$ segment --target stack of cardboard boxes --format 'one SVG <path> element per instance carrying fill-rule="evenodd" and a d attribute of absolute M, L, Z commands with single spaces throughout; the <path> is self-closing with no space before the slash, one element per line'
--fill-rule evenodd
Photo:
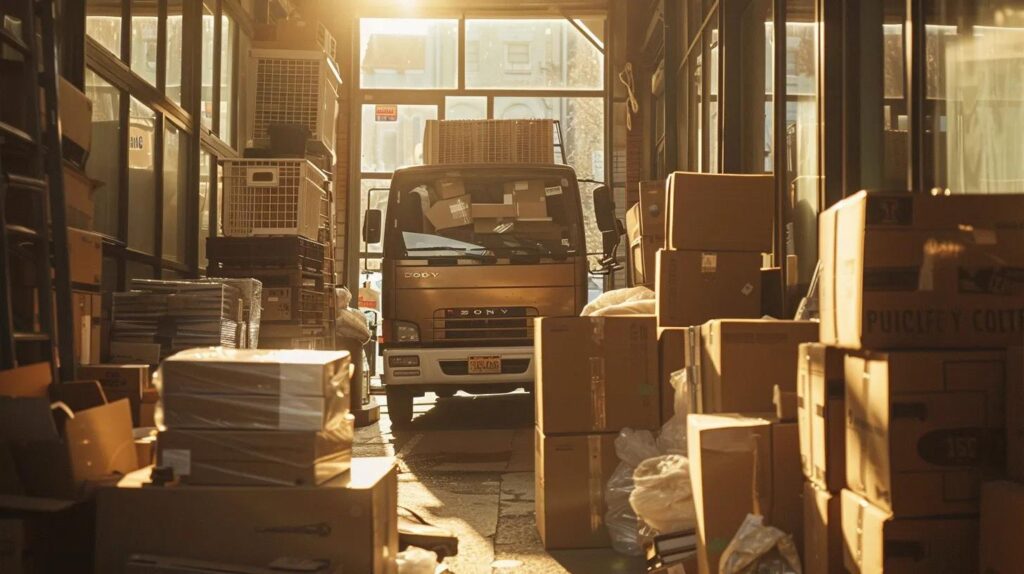
<path fill-rule="evenodd" d="M 968 196 L 934 197 L 917 194 L 858 193 L 825 212 L 821 219 L 821 344 L 801 348 L 805 379 L 801 379 L 803 454 L 808 537 L 806 564 L 823 572 L 979 572 L 979 535 L 985 555 L 981 560 L 981 572 L 1007 572 L 1021 569 L 1020 526 L 1007 520 L 1022 498 L 1020 485 L 997 483 L 981 488 L 984 482 L 1007 477 L 1006 439 L 1018 430 L 1022 371 L 1019 349 L 1024 331 L 1024 298 L 1012 271 L 1024 262 L 1022 222 L 1024 199 L 1017 196 Z M 989 505 L 979 505 L 983 489 Z M 979 510 L 984 531 L 979 534 Z"/>
<path fill-rule="evenodd" d="M 535 388 L 536 414 L 535 465 L 537 526 L 546 549 L 565 549 L 607 547 L 609 540 L 605 524 L 605 489 L 609 478 L 619 462 L 615 449 L 615 437 L 624 428 L 656 430 L 659 426 L 659 402 L 655 337 L 656 324 L 653 316 L 613 317 L 541 318 L 535 322 L 535 342 L 537 370 Z"/>
<path fill-rule="evenodd" d="M 127 476 L 116 486 L 98 493 L 96 571 L 125 573 L 133 554 L 147 554 L 156 558 L 132 565 L 131 573 L 162 572 L 160 564 L 179 558 L 215 562 L 227 571 L 236 566 L 264 567 L 280 559 L 304 560 L 327 571 L 387 572 L 397 550 L 397 477 L 392 459 L 352 459 L 353 420 L 349 413 L 350 355 L 343 351 L 259 351 L 209 348 L 182 352 L 162 362 L 159 383 L 161 398 L 156 470 L 145 469 Z"/>
<path fill-rule="evenodd" d="M 656 253 L 665 247 L 665 186 L 663 181 L 640 182 L 638 201 L 626 212 L 626 226 L 629 249 L 631 285 L 636 286 L 646 286 L 653 289 L 655 284 Z"/>

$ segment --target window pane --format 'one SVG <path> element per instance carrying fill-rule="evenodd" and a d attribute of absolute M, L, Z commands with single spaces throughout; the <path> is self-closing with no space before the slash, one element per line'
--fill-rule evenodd
<path fill-rule="evenodd" d="M 455 88 L 457 83 L 458 53 L 458 20 L 417 19 L 360 19 L 360 83 L 363 88 Z"/>
<path fill-rule="evenodd" d="M 233 80 L 234 68 L 234 49 L 237 32 L 237 27 L 233 19 L 227 16 L 222 16 L 222 43 L 220 51 L 221 68 L 220 73 L 220 123 L 218 132 L 223 140 L 231 145 L 235 142 L 232 131 L 234 127 L 234 119 L 233 115 L 234 105 Z"/>
<path fill-rule="evenodd" d="M 786 0 L 786 21 L 786 151 L 779 159 L 780 164 L 785 157 L 785 189 L 789 191 L 784 207 L 786 255 L 798 255 L 798 271 L 799 283 L 804 289 L 809 283 L 817 262 L 817 215 L 820 209 L 819 135 L 817 88 L 818 84 L 818 26 L 814 0 Z"/>
<path fill-rule="evenodd" d="M 423 137 L 426 120 L 437 119 L 437 106 L 413 105 L 362 105 L 362 155 L 361 166 L 363 172 L 386 173 L 404 166 L 423 164 Z M 397 114 L 391 113 L 397 106 Z"/>
<path fill-rule="evenodd" d="M 474 96 L 450 96 L 445 98 L 445 118 L 452 120 L 487 119 L 487 98 Z"/>
<path fill-rule="evenodd" d="M 92 102 L 92 147 L 86 167 L 87 176 L 101 183 L 94 193 L 95 211 L 95 230 L 113 237 L 118 238 L 118 216 L 121 166 L 120 161 L 121 123 L 120 125 L 121 93 L 91 70 L 87 69 L 85 77 L 85 93 Z"/>
<path fill-rule="evenodd" d="M 214 44 L 216 20 L 211 9 L 204 4 L 202 23 L 202 38 L 201 87 L 200 116 L 202 125 L 208 129 L 212 129 L 213 123 L 213 87 L 214 57 L 220 52 Z"/>
<path fill-rule="evenodd" d="M 128 211 L 131 215 L 128 219 L 128 232 L 127 241 L 129 248 L 152 254 L 155 250 L 155 220 L 156 214 L 154 149 L 155 145 L 154 133 L 156 118 L 155 112 L 132 97 L 130 101 L 128 139 Z"/>
<path fill-rule="evenodd" d="M 188 142 L 180 130 L 168 121 L 164 133 L 163 178 L 163 214 L 162 243 L 163 259 L 184 263 L 186 261 L 187 239 L 185 232 L 187 224 L 187 197 L 186 188 L 187 180 Z"/>
<path fill-rule="evenodd" d="M 199 217 L 198 236 L 198 260 L 200 268 L 207 267 L 206 248 L 206 239 L 210 237 L 211 185 L 211 168 L 213 159 L 210 153 L 204 151 L 200 153 L 198 188 Z"/>
<path fill-rule="evenodd" d="M 466 20 L 466 84 L 468 88 L 602 89 L 604 80 L 603 55 L 581 31 L 564 19 L 516 20 Z M 603 30 L 597 30 L 592 36 L 595 42 Z M 576 22 L 586 29 L 583 21 Z"/>
<path fill-rule="evenodd" d="M 773 32 L 773 0 L 752 0 L 742 11 L 739 60 L 742 104 L 741 170 L 746 173 L 772 172 L 771 148 L 773 135 L 771 128 L 774 49 Z"/>
<path fill-rule="evenodd" d="M 183 0 L 167 0 L 167 36 L 165 86 L 165 94 L 176 103 L 181 104 L 181 94 L 183 61 L 182 52 L 183 30 Z"/>
<path fill-rule="evenodd" d="M 86 7 L 86 33 L 97 42 L 116 56 L 121 57 L 122 17 L 122 2 L 118 0 L 88 0 Z"/>
<path fill-rule="evenodd" d="M 717 9 L 716 9 L 703 36 L 705 44 L 705 52 L 708 57 L 709 67 L 708 74 L 708 113 L 706 130 L 708 135 L 708 173 L 720 173 L 721 169 L 719 163 L 720 150 L 719 139 L 719 37 Z"/>
<path fill-rule="evenodd" d="M 366 210 L 373 209 L 379 209 L 386 217 L 390 183 L 390 180 L 365 179 L 361 181 L 361 188 L 360 205 L 363 207 L 360 215 L 360 232 L 364 224 Z M 361 252 L 378 253 L 382 253 L 383 241 L 376 244 L 368 245 L 361 239 Z M 374 270 L 380 266 L 373 266 Z"/>
<path fill-rule="evenodd" d="M 158 0 L 132 0 L 131 39 L 131 69 L 137 74 L 151 84 L 156 85 L 157 72 L 158 36 Z"/>
<path fill-rule="evenodd" d="M 131 279 L 150 279 L 154 278 L 154 269 L 152 265 L 130 260 L 126 262 L 126 283 L 130 287 Z"/>

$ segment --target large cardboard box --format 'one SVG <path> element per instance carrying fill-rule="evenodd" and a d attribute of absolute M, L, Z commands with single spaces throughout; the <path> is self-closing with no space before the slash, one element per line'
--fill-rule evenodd
<path fill-rule="evenodd" d="M 60 105 L 59 114 L 62 136 L 78 146 L 88 155 L 91 148 L 92 130 L 92 112 L 93 104 L 87 96 L 68 81 L 61 77 L 59 83 L 59 101 Z"/>
<path fill-rule="evenodd" d="M 1001 481 L 986 483 L 982 488 L 980 527 L 980 572 L 986 574 L 1008 574 L 1021 571 L 1024 566 L 1024 540 L 1021 533 L 1024 526 L 1024 484 Z"/>
<path fill-rule="evenodd" d="M 71 278 L 71 282 L 86 285 L 99 286 L 102 281 L 102 237 L 98 234 L 68 227 L 68 252 Z"/>
<path fill-rule="evenodd" d="M 777 384 L 782 391 L 792 392 L 796 390 L 798 348 L 801 343 L 815 340 L 817 336 L 817 324 L 807 321 L 752 320 L 713 320 L 701 326 L 702 348 L 701 370 L 704 412 L 715 413 L 740 412 L 774 412 L 773 387 Z"/>
<path fill-rule="evenodd" d="M 139 426 L 139 416 L 143 392 L 150 387 L 150 374 L 149 365 L 129 364 L 95 364 L 79 366 L 76 371 L 77 377 L 83 380 L 95 380 L 99 382 L 108 400 L 112 401 L 122 399 L 126 399 L 130 402 L 133 422 L 135 426 Z"/>
<path fill-rule="evenodd" d="M 760 278 L 761 254 L 751 252 L 726 252 L 659 250 L 657 254 L 656 271 L 657 312 L 659 327 L 682 327 L 701 324 L 714 318 L 756 318 L 761 316 Z"/>
<path fill-rule="evenodd" d="M 516 217 L 516 206 L 511 203 L 473 203 L 471 207 L 471 215 L 474 221 L 478 219 L 511 219 Z"/>
<path fill-rule="evenodd" d="M 128 400 L 119 400 L 107 404 L 75 412 L 73 417 L 66 420 L 64 430 L 69 452 L 73 477 L 76 482 L 109 479 L 111 475 L 127 473 L 136 470 L 139 466 L 135 448 L 130 405 Z"/>
<path fill-rule="evenodd" d="M 1007 471 L 1010 478 L 1024 483 L 1024 374 L 1024 347 L 1012 347 L 1008 350 L 1007 405 Z"/>
<path fill-rule="evenodd" d="M 425 215 L 436 231 L 470 225 L 473 221 L 471 210 L 471 199 L 469 194 L 455 198 L 438 200 L 426 211 Z"/>
<path fill-rule="evenodd" d="M 626 427 L 653 430 L 660 428 L 660 410 L 655 319 L 651 316 L 540 318 L 535 321 L 535 359 L 536 369 L 535 396 L 537 425 L 545 434 L 617 432 Z"/>
<path fill-rule="evenodd" d="M 161 391 L 163 395 L 178 394 L 240 394 L 274 396 L 336 397 L 340 394 L 347 396 L 352 369 L 351 354 L 347 351 L 264 350 L 247 350 L 215 348 L 183 351 L 167 358 L 161 365 Z"/>
<path fill-rule="evenodd" d="M 850 352 L 845 359 L 846 401 L 846 470 L 848 488 L 899 518 L 977 513 L 981 482 L 1004 474 L 1005 395 L 1007 368 L 1005 351 L 895 351 L 887 353 Z"/>
<path fill-rule="evenodd" d="M 841 498 L 838 493 L 834 494 L 817 487 L 811 481 L 805 481 L 803 494 L 804 516 L 803 537 L 804 535 L 803 571 L 808 573 L 823 574 L 846 574 L 843 563 L 843 542 L 841 516 Z"/>
<path fill-rule="evenodd" d="M 801 461 L 804 475 L 820 487 L 832 493 L 838 493 L 845 485 L 846 476 L 845 439 L 845 407 L 844 350 L 818 343 L 804 343 L 799 346 L 798 385 L 798 417 L 800 428 Z"/>
<path fill-rule="evenodd" d="M 941 573 L 956 574 L 976 572 L 978 561 L 978 519 L 966 517 L 894 519 L 892 515 L 875 506 L 849 490 L 843 490 L 841 496 L 841 512 L 844 552 L 844 566 L 852 574 L 881 574 L 891 572 L 903 574 L 932 574 Z"/>
<path fill-rule="evenodd" d="M 619 463 L 614 444 L 617 433 L 562 435 L 548 435 L 537 427 L 535 441 L 535 491 L 536 521 L 539 534 L 546 549 L 604 548 L 610 543 L 604 520 L 606 509 L 604 496 L 606 484 Z"/>
<path fill-rule="evenodd" d="M 87 230 L 92 230 L 94 226 L 95 212 L 94 192 L 96 185 L 84 172 L 65 161 L 63 168 L 63 178 L 67 211 L 67 222 L 70 227 Z"/>
<path fill-rule="evenodd" d="M 910 348 L 991 348 L 1019 344 L 1024 334 L 1024 289 L 1015 272 L 1024 265 L 1024 195 L 961 195 L 933 197 L 927 194 L 872 192 L 861 192 L 836 204 L 821 215 L 819 240 L 822 269 L 820 280 L 821 342 L 853 349 Z"/>
<path fill-rule="evenodd" d="M 163 425 L 172 429 L 207 429 L 316 431 L 334 425 L 350 411 L 349 399 L 347 395 L 326 399 L 322 397 L 286 395 L 276 396 L 263 395 L 211 394 L 164 394 L 160 403 Z"/>
<path fill-rule="evenodd" d="M 740 175 L 675 172 L 668 177 L 668 206 L 667 245 L 669 249 L 718 251 L 767 252 L 772 250 L 772 231 L 774 208 L 774 177 L 770 175 Z"/>
<path fill-rule="evenodd" d="M 630 244 L 631 256 L 631 271 L 632 285 L 637 286 L 642 285 L 654 288 L 656 279 L 656 259 L 658 251 L 664 247 L 664 240 L 659 237 L 641 237 Z"/>
<path fill-rule="evenodd" d="M 157 466 L 172 468 L 183 483 L 195 485 L 234 485 L 297 486 L 320 484 L 348 470 L 350 466 L 355 419 L 349 414 L 342 423 L 329 430 L 309 431 L 166 430 L 159 434 L 157 445 Z"/>
<path fill-rule="evenodd" d="M 699 573 L 706 574 L 716 573 L 721 556 L 748 513 L 765 515 L 767 523 L 793 535 L 797 545 L 801 546 L 803 524 L 802 483 L 799 460 L 798 432 L 796 423 L 778 423 L 766 418 L 736 414 L 708 415 L 689 415 L 687 436 L 693 494 L 697 519 Z"/>
<path fill-rule="evenodd" d="M 261 566 L 283 557 L 328 561 L 331 567 L 342 572 L 395 573 L 394 557 L 397 552 L 397 475 L 393 458 L 358 458 L 353 461 L 352 470 L 320 486 L 267 487 L 263 486 L 189 486 L 145 487 L 151 469 L 145 468 L 124 478 L 117 487 L 102 488 L 97 495 L 96 517 L 97 531 L 95 571 L 113 574 L 123 573 L 130 554 L 182 555 L 195 559 Z"/>

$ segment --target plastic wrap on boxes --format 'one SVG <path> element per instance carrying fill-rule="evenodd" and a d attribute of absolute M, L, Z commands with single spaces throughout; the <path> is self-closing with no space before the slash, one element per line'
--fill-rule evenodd
<path fill-rule="evenodd" d="M 635 487 L 633 476 L 634 470 L 646 459 L 658 456 L 659 452 L 654 437 L 650 431 L 643 430 L 639 431 L 627 428 L 620 432 L 615 441 L 616 454 L 621 461 L 607 482 L 605 499 L 607 507 L 605 522 L 613 548 L 623 554 L 637 556 L 643 554 L 643 546 L 639 538 L 638 527 L 638 517 L 628 501 Z"/>
<path fill-rule="evenodd" d="M 774 527 L 764 525 L 763 516 L 748 514 L 722 556 L 720 566 L 721 574 L 758 574 L 762 572 L 769 572 L 781 574 L 803 574 L 798 552 L 791 536 Z"/>
<path fill-rule="evenodd" d="M 344 351 L 242 350 L 214 347 L 181 352 L 164 361 L 153 380 L 161 396 L 156 425 L 162 429 L 214 429 L 315 431 L 335 425 L 350 411 L 349 385 L 353 369 L 349 353 Z"/>
<path fill-rule="evenodd" d="M 371 333 L 369 329 L 366 316 L 359 310 L 346 307 L 338 310 L 336 331 L 340 337 L 358 340 L 362 345 L 369 341 L 371 337 Z"/>
<path fill-rule="evenodd" d="M 229 485 L 288 486 L 320 484 L 348 470 L 350 466 L 354 433 L 354 419 L 351 414 L 334 420 L 330 426 L 319 431 L 181 430 L 174 429 L 161 432 L 158 441 L 158 466 L 171 467 L 183 483 L 197 485 Z"/>
<path fill-rule="evenodd" d="M 595 315 L 597 311 L 609 307 L 625 303 L 649 300 L 655 300 L 656 296 L 654 291 L 646 287 L 638 286 L 639 287 L 624 288 L 606 292 L 597 297 L 595 300 L 587 304 L 581 313 L 581 316 L 588 316 Z"/>
<path fill-rule="evenodd" d="M 691 484 L 688 458 L 675 454 L 668 454 L 644 460 L 635 470 L 633 477 L 635 487 L 629 498 L 630 504 L 638 517 L 658 532 L 665 533 L 692 530 L 696 528 L 696 515 Z"/>

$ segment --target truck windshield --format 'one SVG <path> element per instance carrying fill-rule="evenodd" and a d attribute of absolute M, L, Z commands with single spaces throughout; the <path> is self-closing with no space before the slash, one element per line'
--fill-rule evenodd
<path fill-rule="evenodd" d="M 488 173 L 477 176 L 454 175 L 404 183 L 396 179 L 388 215 L 386 245 L 389 252 L 402 257 L 449 257 L 493 261 L 520 257 L 561 259 L 576 254 L 582 235 L 576 181 L 557 175 L 542 176 L 518 174 L 498 175 Z"/>

